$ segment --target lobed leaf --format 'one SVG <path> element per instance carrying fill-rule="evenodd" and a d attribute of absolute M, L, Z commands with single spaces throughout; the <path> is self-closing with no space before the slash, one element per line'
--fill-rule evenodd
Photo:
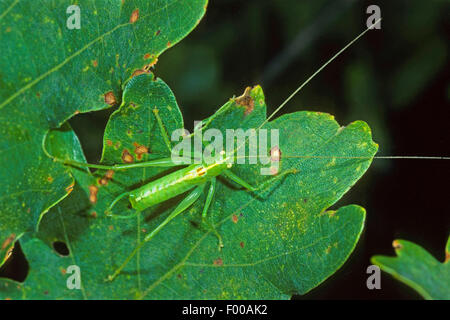
<path fill-rule="evenodd" d="M 118 194 L 163 176 L 175 169 L 145 168 L 117 171 L 112 177 L 100 169 L 92 174 L 85 170 L 71 168 L 76 184 L 71 195 L 51 209 L 43 218 L 36 238 L 24 239 L 22 246 L 30 266 L 29 276 L 23 284 L 0 279 L 0 298 L 63 299 L 288 299 L 294 294 L 304 294 L 332 275 L 346 260 L 354 248 L 363 229 L 365 214 L 364 208 L 352 205 L 337 209 L 330 209 L 366 171 L 377 148 L 371 139 L 370 128 L 364 123 L 358 121 L 341 128 L 330 115 L 310 112 L 295 112 L 271 121 L 263 128 L 280 129 L 281 170 L 297 169 L 297 173 L 290 174 L 261 194 L 249 193 L 220 177 L 208 218 L 223 238 L 224 248 L 219 251 L 217 238 L 211 228 L 202 222 L 201 213 L 205 199 L 205 194 L 187 211 L 172 221 L 146 245 L 113 282 L 105 282 L 106 277 L 113 273 L 140 241 L 164 219 L 184 195 L 148 209 L 131 219 L 114 219 L 104 214 L 105 209 Z M 134 162 L 169 155 L 154 114 L 155 107 L 162 117 L 164 127 L 169 132 L 184 126 L 175 98 L 164 82 L 149 75 L 135 77 L 125 88 L 122 105 L 111 117 L 104 135 L 103 163 L 120 163 L 132 159 L 123 155 L 126 149 Z M 208 120 L 209 128 L 256 128 L 267 118 L 264 96 L 260 86 L 247 91 L 248 99 L 233 98 Z M 234 172 L 255 185 L 268 178 L 260 174 L 261 165 L 244 164 L 233 166 Z M 81 268 L 82 290 L 68 290 L 66 284 L 68 266 L 74 264 Z M 51 248 L 55 241 L 64 241 L 70 250 L 70 256 L 62 257 Z M 53 153 L 59 149 L 62 131 L 53 131 L 47 142 L 53 145 Z M 130 215 L 134 213 L 123 200 L 114 209 L 115 214 Z M 69 146 L 59 154 L 66 154 L 78 149 Z M 139 146 L 146 146 L 148 153 L 137 152 Z"/>
<path fill-rule="evenodd" d="M 14 0 L 0 0 L 0 41 L 2 45 L 0 61 L 0 179 L 3 185 L 0 192 L 0 264 L 6 252 L 24 233 L 36 229 L 38 222 L 48 210 L 67 195 L 66 189 L 74 182 L 66 168 L 52 161 L 43 154 L 41 145 L 44 136 L 49 128 L 56 128 L 76 114 L 120 105 L 123 86 L 134 75 L 147 72 L 150 67 L 155 64 L 160 54 L 186 36 L 199 22 L 205 11 L 207 0 L 151 0 L 81 0 L 76 2 L 80 9 L 81 29 L 71 29 L 67 28 L 67 19 L 71 16 L 65 12 L 74 1 Z"/>
<path fill-rule="evenodd" d="M 415 290 L 426 299 L 450 300 L 450 267 L 449 263 L 450 253 L 450 237 L 445 248 L 445 261 L 441 262 L 434 258 L 431 254 L 421 247 L 409 241 L 403 240 L 396 240 L 392 243 L 398 257 L 376 256 L 372 257 L 372 262 L 380 267 L 384 271 L 391 275 L 398 280 L 404 283 Z"/>

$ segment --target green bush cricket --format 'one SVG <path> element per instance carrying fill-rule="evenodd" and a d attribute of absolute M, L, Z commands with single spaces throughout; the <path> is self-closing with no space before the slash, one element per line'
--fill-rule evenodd
<path fill-rule="evenodd" d="M 115 279 L 140 249 L 149 241 L 166 225 L 177 216 L 182 213 L 198 200 L 203 193 L 206 186 L 209 185 L 206 198 L 202 212 L 202 218 L 205 220 L 216 189 L 216 177 L 222 176 L 236 183 L 250 192 L 256 192 L 280 180 L 289 173 L 296 173 L 295 169 L 287 170 L 271 177 L 258 186 L 253 186 L 238 176 L 230 170 L 232 165 L 228 160 L 235 157 L 236 150 L 232 154 L 228 154 L 219 161 L 211 163 L 191 164 L 133 190 L 121 194 L 112 201 L 106 213 L 112 217 L 112 209 L 117 202 L 127 197 L 133 209 L 135 209 L 137 214 L 150 207 L 190 191 L 166 219 L 146 236 L 135 248 L 115 272 L 108 276 L 107 280 L 111 281 Z M 109 170 L 122 170 L 134 168 L 155 167 L 163 167 L 167 168 L 180 166 L 179 162 L 174 162 L 172 158 L 163 158 L 144 162 L 120 164 L 110 166 L 98 164 L 88 164 L 71 160 L 60 159 L 51 155 L 45 150 L 45 137 L 43 143 L 44 152 L 53 160 L 67 165 Z M 360 34 L 327 61 L 291 94 L 256 130 L 260 129 L 271 119 L 308 83 L 320 72 L 367 32 L 372 28 L 370 26 Z M 155 108 L 154 113 L 162 135 L 165 141 L 169 140 L 168 135 L 163 126 L 162 121 Z M 219 240 L 219 247 L 223 246 L 220 235 L 213 229 Z M 194 134 L 204 128 L 195 127 Z M 133 216 L 114 216 L 120 218 L 129 218 Z M 381 19 L 373 24 L 378 23 Z"/>

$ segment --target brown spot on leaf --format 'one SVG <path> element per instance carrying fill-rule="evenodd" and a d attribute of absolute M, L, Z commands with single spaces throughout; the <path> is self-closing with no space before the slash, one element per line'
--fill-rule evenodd
<path fill-rule="evenodd" d="M 61 271 L 62 275 L 65 275 L 67 271 L 65 270 L 67 269 L 62 268 Z"/>
<path fill-rule="evenodd" d="M 114 172 L 113 170 L 109 170 L 105 173 L 104 177 L 103 177 L 98 181 L 100 185 L 107 185 L 109 181 L 110 180 L 111 180 L 114 174 Z"/>
<path fill-rule="evenodd" d="M 150 59 L 151 55 L 150 53 L 146 53 L 144 56 L 144 58 L 145 60 Z"/>
<path fill-rule="evenodd" d="M 161 33 L 161 30 L 157 30 L 155 33 L 156 37 L 157 36 Z"/>
<path fill-rule="evenodd" d="M 134 71 L 132 75 L 132 77 L 138 76 L 142 74 L 147 74 L 150 72 L 142 69 L 140 69 L 135 71 Z"/>
<path fill-rule="evenodd" d="M 143 67 L 142 70 L 147 73 L 149 73 L 152 67 L 158 62 L 158 58 L 154 55 L 151 55 L 150 58 L 152 58 L 152 61 Z"/>
<path fill-rule="evenodd" d="M 139 9 L 135 9 L 132 13 L 130 19 L 130 23 L 135 23 L 139 18 Z"/>
<path fill-rule="evenodd" d="M 91 214 L 91 215 L 93 218 L 97 218 L 98 215 L 96 211 L 93 211 Z"/>
<path fill-rule="evenodd" d="M 97 200 L 98 187 L 94 185 L 90 185 L 89 188 L 89 193 L 90 193 L 89 197 L 89 201 L 94 204 L 98 201 Z"/>
<path fill-rule="evenodd" d="M 108 180 L 112 179 L 112 178 L 114 174 L 114 170 L 108 170 L 105 174 L 105 178 L 110 179 Z"/>
<path fill-rule="evenodd" d="M 129 152 L 127 149 L 124 149 L 122 153 L 122 157 L 121 157 L 124 163 L 130 163 L 134 162 L 134 158 L 133 157 Z"/>
<path fill-rule="evenodd" d="M 140 145 L 137 143 L 133 143 L 134 147 L 135 145 L 135 149 L 134 151 L 137 156 L 137 159 L 141 160 L 143 155 L 148 153 L 149 151 L 148 147 L 144 146 L 145 145 Z"/>
<path fill-rule="evenodd" d="M 113 225 L 109 225 L 108 228 L 111 232 L 114 228 L 114 226 Z"/>
<path fill-rule="evenodd" d="M 235 223 L 237 223 L 239 219 L 237 215 L 233 214 L 232 217 L 232 221 Z"/>
<path fill-rule="evenodd" d="M 270 169 L 270 174 L 273 175 L 277 175 L 279 171 L 279 168 L 274 166 L 273 165 Z"/>
<path fill-rule="evenodd" d="M 65 189 L 68 194 L 72 192 L 74 187 L 75 183 L 70 184 L 67 188 L 66 186 L 66 189 Z"/>
<path fill-rule="evenodd" d="M 182 275 L 181 274 L 177 274 L 177 278 L 180 279 L 182 278 Z"/>
<path fill-rule="evenodd" d="M 245 246 L 244 242 L 240 242 L 240 247 L 243 248 L 244 248 L 244 244 Z"/>
<path fill-rule="evenodd" d="M 396 240 L 394 240 L 392 244 L 393 248 L 397 250 L 402 249 L 403 246 Z"/>
<path fill-rule="evenodd" d="M 41 96 L 39 92 L 36 92 L 36 95 L 39 99 L 40 97 Z"/>
<path fill-rule="evenodd" d="M 223 261 L 220 257 L 218 258 L 215 260 L 214 260 L 213 264 L 216 266 L 221 266 L 223 265 Z"/>
<path fill-rule="evenodd" d="M 445 261 L 443 262 L 447 262 L 450 261 L 450 252 L 446 251 L 445 254 Z"/>
<path fill-rule="evenodd" d="M 104 100 L 106 104 L 107 102 L 107 104 L 112 106 L 116 104 L 117 102 L 116 98 L 113 92 L 112 91 L 105 93 Z"/>
<path fill-rule="evenodd" d="M 167 43 L 167 47 L 170 47 L 171 46 L 171 42 L 169 40 Z"/>
<path fill-rule="evenodd" d="M 14 233 L 12 234 L 6 239 L 5 239 L 3 243 L 2 242 L 1 250 L 4 250 L 10 246 L 11 244 L 15 239 L 16 235 Z"/>
<path fill-rule="evenodd" d="M 111 146 L 110 147 L 114 144 L 113 143 L 111 140 L 107 139 L 106 142 L 107 146 Z"/>
<path fill-rule="evenodd" d="M 236 98 L 235 102 L 239 105 L 245 107 L 244 115 L 247 115 L 251 113 L 254 109 L 254 101 L 252 97 L 251 96 L 250 97 L 251 87 L 247 87 L 244 92 L 240 97 Z"/>
<path fill-rule="evenodd" d="M 98 65 L 98 61 L 97 60 L 93 60 L 92 63 L 93 67 L 97 67 Z"/>
<path fill-rule="evenodd" d="M 51 183 L 53 182 L 53 177 L 49 176 L 47 179 L 48 182 Z"/>
<path fill-rule="evenodd" d="M 277 146 L 273 147 L 272 147 L 270 151 L 270 157 L 272 162 L 279 162 L 281 158 L 281 153 L 282 155 L 280 148 Z"/>

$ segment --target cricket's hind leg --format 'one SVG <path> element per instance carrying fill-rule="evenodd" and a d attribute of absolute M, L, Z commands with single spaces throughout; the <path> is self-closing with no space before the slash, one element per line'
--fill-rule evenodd
<path fill-rule="evenodd" d="M 225 176 L 239 185 L 243 187 L 249 191 L 256 192 L 260 190 L 264 190 L 269 185 L 274 183 L 279 180 L 283 179 L 286 175 L 290 174 L 294 174 L 298 172 L 298 170 L 296 169 L 291 169 L 284 171 L 277 175 L 270 178 L 256 186 L 254 186 L 250 184 L 241 178 L 231 171 L 226 169 L 223 173 Z"/>
<path fill-rule="evenodd" d="M 105 212 L 105 216 L 106 215 L 113 218 L 123 219 L 127 219 L 136 217 L 140 212 L 141 211 L 136 211 L 136 213 L 135 214 L 123 216 L 119 215 L 113 215 L 112 212 L 113 207 L 122 199 L 128 196 L 129 196 L 130 192 L 124 192 L 115 198 L 108 207 Z"/>
<path fill-rule="evenodd" d="M 216 229 L 214 225 L 214 224 L 209 221 L 208 222 L 207 216 L 208 210 L 212 202 L 215 193 L 216 187 L 216 179 L 214 176 L 211 180 L 209 189 L 207 195 L 202 214 L 202 223 L 207 224 L 210 229 L 216 236 L 218 239 L 218 243 L 219 249 L 220 251 L 223 247 L 223 241 L 221 236 Z"/>

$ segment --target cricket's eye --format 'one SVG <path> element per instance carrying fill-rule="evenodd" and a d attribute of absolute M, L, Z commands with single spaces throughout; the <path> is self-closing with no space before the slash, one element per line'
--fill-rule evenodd
<path fill-rule="evenodd" d="M 199 176 L 202 176 L 206 174 L 206 169 L 203 167 L 201 167 L 196 170 L 196 171 Z"/>

